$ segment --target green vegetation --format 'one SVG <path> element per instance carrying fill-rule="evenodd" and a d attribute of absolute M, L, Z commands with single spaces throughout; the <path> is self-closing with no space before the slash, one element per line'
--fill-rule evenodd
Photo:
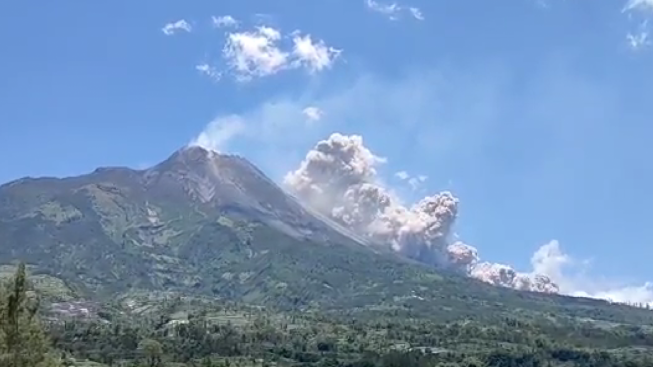
<path fill-rule="evenodd" d="M 592 323 L 550 321 L 527 322 L 513 317 L 485 319 L 481 314 L 476 320 L 462 319 L 452 322 L 387 314 L 374 314 L 366 319 L 332 315 L 319 312 L 283 312 L 239 304 L 184 297 L 167 297 L 156 300 L 150 298 L 151 308 L 138 307 L 138 312 L 116 314 L 112 322 L 85 319 L 63 320 L 48 325 L 55 346 L 79 363 L 98 362 L 105 365 L 156 366 L 393 366 L 399 367 L 426 366 L 516 366 L 626 366 L 633 367 L 653 365 L 653 328 L 628 325 L 599 325 Z"/>
<path fill-rule="evenodd" d="M 556 366 L 640 367 L 653 365 L 653 330 L 650 326 L 602 325 L 591 323 L 549 321 L 527 322 L 514 318 L 485 320 L 481 315 L 477 320 L 463 319 L 453 322 L 413 318 L 387 314 L 365 319 L 342 317 L 315 312 L 283 312 L 239 304 L 219 302 L 207 299 L 182 297 L 149 298 L 150 308 L 137 307 L 140 311 L 117 310 L 110 316 L 111 322 L 97 318 L 63 318 L 41 323 L 38 316 L 38 298 L 26 276 L 25 267 L 20 264 L 13 278 L 5 282 L 0 298 L 0 365 L 11 367 L 85 366 L 89 367 L 116 366 L 180 367 L 185 366 L 320 366 L 382 367 L 443 366 L 453 367 Z"/>
<path fill-rule="evenodd" d="M 37 318 L 38 302 L 28 291 L 25 267 L 22 263 L 13 278 L 5 284 L 0 294 L 0 365 L 4 367 L 53 367 L 57 365 L 57 361 L 52 354 L 42 327 Z"/>

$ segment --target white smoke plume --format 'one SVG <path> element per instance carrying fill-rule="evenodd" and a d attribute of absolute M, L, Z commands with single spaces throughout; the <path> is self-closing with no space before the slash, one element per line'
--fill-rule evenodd
<path fill-rule="evenodd" d="M 225 146 L 235 137 L 243 133 L 246 126 L 242 118 L 236 115 L 233 115 L 225 117 L 217 118 L 210 122 L 204 130 L 195 138 L 189 143 L 189 146 L 198 146 L 210 151 L 221 152 Z"/>
<path fill-rule="evenodd" d="M 380 244 L 386 244 L 405 256 L 435 266 L 448 268 L 492 284 L 524 290 L 547 292 L 558 292 L 558 287 L 547 275 L 518 273 L 513 269 L 504 265 L 481 262 L 476 249 L 459 241 L 452 241 L 452 231 L 458 212 L 458 199 L 451 193 L 446 191 L 426 197 L 411 207 L 404 206 L 380 181 L 375 167 L 386 160 L 377 156 L 364 146 L 362 137 L 355 135 L 350 136 L 334 133 L 327 139 L 319 142 L 308 153 L 298 169 L 285 175 L 284 183 L 292 192 L 310 206 Z"/>

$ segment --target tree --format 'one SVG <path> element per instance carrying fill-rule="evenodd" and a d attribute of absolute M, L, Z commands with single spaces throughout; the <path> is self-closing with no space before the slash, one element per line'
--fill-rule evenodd
<path fill-rule="evenodd" d="M 38 303 L 36 297 L 31 297 L 27 290 L 27 279 L 25 266 L 22 262 L 18 267 L 15 275 L 0 291 L 0 366 L 7 367 L 45 367 L 56 366 L 57 362 L 51 353 L 51 349 L 44 331 L 37 317 Z"/>
<path fill-rule="evenodd" d="M 157 367 L 161 366 L 163 352 L 161 344 L 157 341 L 152 339 L 144 339 L 140 344 L 139 349 L 141 350 L 146 361 L 146 365 L 149 367 Z"/>

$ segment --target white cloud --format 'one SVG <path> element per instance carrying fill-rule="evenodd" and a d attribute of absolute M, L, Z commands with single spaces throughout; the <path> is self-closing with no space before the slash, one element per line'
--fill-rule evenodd
<path fill-rule="evenodd" d="M 222 16 L 212 16 L 212 22 L 213 26 L 217 28 L 230 27 L 237 27 L 239 23 L 237 20 L 230 15 L 226 15 Z"/>
<path fill-rule="evenodd" d="M 614 302 L 633 304 L 640 304 L 653 306 L 653 284 L 647 282 L 642 285 L 623 284 L 585 275 L 588 270 L 588 261 L 579 261 L 562 251 L 558 242 L 553 240 L 539 248 L 530 259 L 535 273 L 544 274 L 557 283 L 560 289 L 560 293 L 573 296 L 603 299 Z"/>
<path fill-rule="evenodd" d="M 412 176 L 407 172 L 402 170 L 395 173 L 394 176 L 401 181 L 406 182 L 411 189 L 414 190 L 418 190 L 427 179 L 427 175 L 422 175 Z"/>
<path fill-rule="evenodd" d="M 302 112 L 306 118 L 310 121 L 318 121 L 322 118 L 323 112 L 322 110 L 317 107 L 313 106 L 310 106 L 303 109 Z"/>
<path fill-rule="evenodd" d="M 331 68 L 342 51 L 326 44 L 324 40 L 315 39 L 309 34 L 304 34 L 300 31 L 296 31 L 284 36 L 279 29 L 269 26 L 261 25 L 247 31 L 231 31 L 226 33 L 226 39 L 221 53 L 222 59 L 226 65 L 220 65 L 204 62 L 196 66 L 196 70 L 214 80 L 219 80 L 229 71 L 239 81 L 247 81 L 257 78 L 274 75 L 283 70 L 302 69 L 311 74 L 317 73 Z M 182 19 L 165 25 L 161 30 L 167 35 L 172 35 L 181 31 L 191 32 L 192 28 L 188 22 Z M 219 28 L 228 27 L 235 28 L 239 26 L 239 21 L 229 15 L 212 16 L 213 26 Z"/>
<path fill-rule="evenodd" d="M 161 29 L 164 34 L 167 35 L 172 35 L 176 33 L 182 31 L 189 32 L 193 31 L 191 26 L 186 20 L 182 19 L 175 22 L 172 22 L 167 24 Z"/>
<path fill-rule="evenodd" d="M 299 67 L 303 65 L 311 72 L 318 72 L 330 68 L 341 51 L 331 47 L 327 47 L 323 40 L 313 42 L 310 35 L 304 35 L 296 34 L 293 38 L 293 55 L 295 59 L 292 66 Z"/>
<path fill-rule="evenodd" d="M 221 79 L 222 75 L 223 74 L 214 67 L 205 63 L 202 64 L 199 64 L 195 67 L 197 71 L 206 76 L 213 81 L 217 82 Z"/>
<path fill-rule="evenodd" d="M 293 32 L 293 48 L 285 51 L 281 42 L 284 37 L 279 30 L 268 26 L 260 26 L 251 31 L 228 33 L 227 41 L 223 49 L 223 56 L 229 67 L 235 74 L 237 79 L 241 81 L 248 81 L 256 77 L 261 77 L 273 75 L 283 70 L 303 68 L 311 73 L 315 73 L 330 68 L 341 51 L 327 46 L 323 40 L 313 41 L 310 35 L 302 35 L 299 31 Z"/>
<path fill-rule="evenodd" d="M 392 20 L 396 20 L 398 14 L 402 9 L 395 3 L 386 4 L 382 4 L 373 0 L 366 0 L 366 4 L 369 9 L 387 16 Z"/>
<path fill-rule="evenodd" d="M 394 2 L 390 3 L 383 3 L 373 0 L 365 0 L 366 5 L 369 9 L 373 11 L 384 15 L 391 20 L 398 20 L 402 13 L 406 13 L 418 20 L 424 20 L 423 14 L 419 8 L 415 7 L 405 7 L 401 6 Z"/>
<path fill-rule="evenodd" d="M 408 9 L 413 17 L 418 20 L 424 20 L 424 18 L 423 14 L 419 8 L 413 7 L 409 7 Z"/>
<path fill-rule="evenodd" d="M 626 4 L 623 10 L 625 11 L 638 10 L 653 10 L 653 0 L 629 0 Z"/>
<path fill-rule="evenodd" d="M 637 33 L 628 33 L 626 37 L 629 47 L 634 50 L 639 50 L 644 47 L 648 46 L 651 44 L 648 31 L 641 31 Z"/>
<path fill-rule="evenodd" d="M 428 176 L 424 175 L 419 175 L 414 177 L 410 177 L 407 182 L 412 189 L 415 190 L 419 189 L 422 185 L 422 184 L 426 182 Z"/>
<path fill-rule="evenodd" d="M 250 32 L 230 33 L 223 51 L 223 55 L 229 65 L 237 74 L 238 78 L 244 80 L 248 80 L 254 77 L 259 77 L 274 74 L 288 66 L 288 53 L 281 51 L 277 45 L 277 41 L 282 37 L 278 30 L 265 26 L 261 26 Z"/>
<path fill-rule="evenodd" d="M 626 36 L 627 45 L 634 51 L 638 51 L 646 47 L 650 46 L 651 42 L 650 38 L 649 19 L 644 19 L 637 27 L 637 29 L 633 31 L 628 33 Z"/>
<path fill-rule="evenodd" d="M 400 171 L 395 173 L 395 177 L 396 177 L 401 180 L 406 180 L 411 177 L 410 176 L 406 171 Z"/>
<path fill-rule="evenodd" d="M 653 13 L 653 0 L 631 0 L 627 2 L 622 11 L 627 14 L 627 18 L 632 23 L 637 22 L 637 25 L 633 27 L 634 29 L 626 34 L 626 41 L 629 48 L 634 51 L 638 51 L 646 47 L 650 46 L 651 42 L 650 37 L 649 19 Z"/>

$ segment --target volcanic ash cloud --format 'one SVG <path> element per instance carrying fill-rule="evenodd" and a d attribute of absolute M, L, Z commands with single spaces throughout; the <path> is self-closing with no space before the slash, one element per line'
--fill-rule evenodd
<path fill-rule="evenodd" d="M 374 243 L 391 246 L 394 250 L 410 258 L 438 267 L 444 267 L 474 277 L 491 284 L 518 289 L 545 292 L 558 292 L 558 287 L 547 276 L 519 273 L 507 266 L 480 261 L 477 249 L 460 241 L 452 241 L 452 232 L 458 212 L 459 199 L 447 191 L 426 197 L 410 207 L 404 206 L 400 200 L 382 185 L 377 175 L 376 167 L 386 161 L 365 147 L 361 136 L 334 133 L 328 139 L 320 141 L 308 153 L 297 169 L 287 174 L 283 182 L 289 190 L 308 205 L 348 227 L 357 233 L 370 238 Z"/>

